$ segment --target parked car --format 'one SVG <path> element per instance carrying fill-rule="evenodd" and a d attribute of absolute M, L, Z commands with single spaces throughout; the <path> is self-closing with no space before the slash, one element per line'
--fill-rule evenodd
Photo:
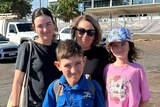
<path fill-rule="evenodd" d="M 106 35 L 102 33 L 102 37 L 100 43 L 100 45 L 106 45 Z"/>
<path fill-rule="evenodd" d="M 16 59 L 18 53 L 18 49 L 19 45 L 15 43 L 9 41 L 7 38 L 0 34 L 0 60 L 5 59 Z"/>
<path fill-rule="evenodd" d="M 62 28 L 59 32 L 59 34 L 57 38 L 58 40 L 62 40 L 71 39 L 71 28 L 69 27 L 66 27 Z"/>

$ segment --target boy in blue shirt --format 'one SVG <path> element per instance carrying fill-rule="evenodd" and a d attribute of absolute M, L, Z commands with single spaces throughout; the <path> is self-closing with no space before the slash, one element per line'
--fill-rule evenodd
<path fill-rule="evenodd" d="M 58 80 L 53 81 L 48 88 L 46 94 L 43 104 L 43 107 L 105 107 L 105 102 L 100 85 L 94 80 L 87 80 L 84 74 L 83 75 L 84 64 L 85 66 L 86 57 L 83 56 L 83 51 L 81 47 L 76 41 L 72 40 L 66 40 L 60 42 L 56 50 L 57 58 L 59 60 L 54 62 L 55 66 L 60 70 L 58 71 L 62 71 L 63 75 L 61 77 L 58 81 L 58 85 L 62 86 L 58 92 L 58 93 L 54 91 L 54 85 L 57 85 L 54 83 Z M 95 91 L 91 91 L 91 84 L 93 84 L 94 90 Z M 56 99 L 56 93 L 58 96 Z M 92 83 L 90 84 L 87 83 Z"/>

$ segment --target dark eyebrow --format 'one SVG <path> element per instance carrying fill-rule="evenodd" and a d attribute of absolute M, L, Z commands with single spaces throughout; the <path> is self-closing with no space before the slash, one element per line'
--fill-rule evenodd
<path fill-rule="evenodd" d="M 51 24 L 53 22 L 47 22 L 47 24 Z"/>

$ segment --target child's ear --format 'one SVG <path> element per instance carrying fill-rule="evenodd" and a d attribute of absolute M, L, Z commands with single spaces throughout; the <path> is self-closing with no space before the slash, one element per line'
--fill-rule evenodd
<path fill-rule="evenodd" d="M 54 61 L 54 65 L 60 70 L 58 71 L 61 71 L 60 64 L 58 61 Z"/>

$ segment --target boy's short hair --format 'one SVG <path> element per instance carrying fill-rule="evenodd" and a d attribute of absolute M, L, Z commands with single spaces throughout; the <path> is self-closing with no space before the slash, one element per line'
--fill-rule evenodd
<path fill-rule="evenodd" d="M 64 41 L 60 41 L 56 49 L 57 60 L 60 61 L 62 59 L 67 59 L 73 56 L 76 56 L 77 55 L 81 57 L 82 55 L 83 57 L 83 50 L 81 46 L 75 41 L 70 39 L 68 39 Z"/>

